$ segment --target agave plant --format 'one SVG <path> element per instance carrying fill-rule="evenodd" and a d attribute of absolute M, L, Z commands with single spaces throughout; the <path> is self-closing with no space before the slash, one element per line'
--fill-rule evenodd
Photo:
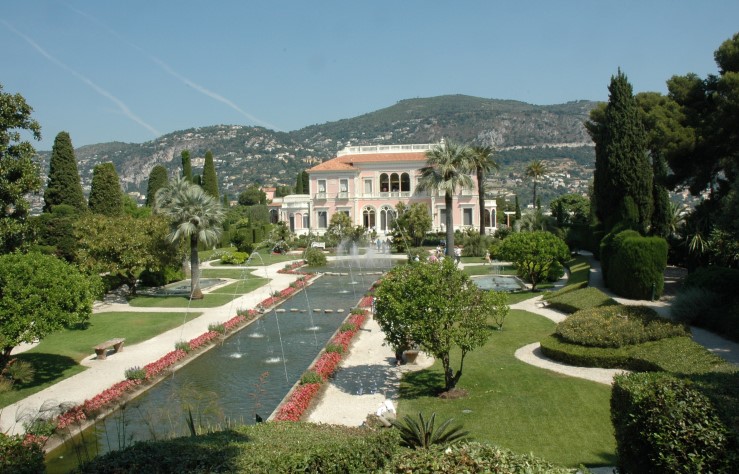
<path fill-rule="evenodd" d="M 427 449 L 433 445 L 448 445 L 468 437 L 469 432 L 463 430 L 462 425 L 450 426 L 454 419 L 448 419 L 439 426 L 435 428 L 435 418 L 436 414 L 433 412 L 429 420 L 425 420 L 423 414 L 419 412 L 417 420 L 408 415 L 404 417 L 402 422 L 395 420 L 391 421 L 392 425 L 400 431 L 401 441 L 401 445 L 406 447 L 418 449 Z"/>

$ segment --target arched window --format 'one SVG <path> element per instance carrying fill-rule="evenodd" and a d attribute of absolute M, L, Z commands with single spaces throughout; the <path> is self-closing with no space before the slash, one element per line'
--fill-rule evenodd
<path fill-rule="evenodd" d="M 277 209 L 272 209 L 269 211 L 270 217 L 270 223 L 275 224 L 278 222 L 279 218 L 279 214 Z"/>
<path fill-rule="evenodd" d="M 483 226 L 486 227 L 492 227 L 491 222 L 491 211 L 487 209 L 485 209 L 484 212 L 484 221 Z"/>
<path fill-rule="evenodd" d="M 390 176 L 390 191 L 392 192 L 396 192 L 400 191 L 400 179 L 398 174 L 393 172 Z"/>
<path fill-rule="evenodd" d="M 363 226 L 366 228 L 374 228 L 376 225 L 376 216 L 374 207 L 367 206 L 362 210 L 363 218 Z"/>
<path fill-rule="evenodd" d="M 387 174 L 383 172 L 380 176 L 380 192 L 388 192 L 390 191 L 390 187 L 389 178 Z"/>
<path fill-rule="evenodd" d="M 401 185 L 400 190 L 403 192 L 410 192 L 410 177 L 408 173 L 402 173 L 400 179 L 401 180 L 400 187 Z"/>
<path fill-rule="evenodd" d="M 387 232 L 391 230 L 393 223 L 395 219 L 395 211 L 392 207 L 388 205 L 383 205 L 380 210 L 380 231 Z"/>

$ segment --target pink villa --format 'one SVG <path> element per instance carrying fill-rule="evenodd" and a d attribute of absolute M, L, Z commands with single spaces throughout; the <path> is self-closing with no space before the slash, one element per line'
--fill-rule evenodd
<path fill-rule="evenodd" d="M 299 235 L 308 234 L 322 235 L 328 227 L 332 215 L 338 212 L 346 213 L 355 224 L 377 232 L 381 236 L 390 235 L 396 204 L 401 202 L 407 205 L 420 202 L 426 204 L 432 216 L 432 231 L 445 231 L 445 206 L 443 194 L 418 189 L 421 168 L 426 165 L 426 152 L 436 144 L 410 144 L 403 145 L 352 146 L 339 151 L 336 157 L 308 169 L 309 178 L 309 194 L 291 195 L 273 200 L 270 209 L 273 221 L 283 221 L 289 224 L 291 230 Z M 452 210 L 455 229 L 479 228 L 479 205 L 476 176 L 472 173 L 474 188 L 457 190 Z M 496 223 L 496 200 L 485 200 L 485 217 L 486 231 L 494 232 Z"/>

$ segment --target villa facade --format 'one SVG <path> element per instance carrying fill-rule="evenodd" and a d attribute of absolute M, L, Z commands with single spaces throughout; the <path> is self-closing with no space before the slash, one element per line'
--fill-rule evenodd
<path fill-rule="evenodd" d="M 280 220 L 288 223 L 292 231 L 299 235 L 308 234 L 322 235 L 328 227 L 333 214 L 340 212 L 346 213 L 355 225 L 360 225 L 383 236 L 390 235 L 396 205 L 400 202 L 409 205 L 420 202 L 427 205 L 432 218 L 432 231 L 445 231 L 445 206 L 443 193 L 419 190 L 420 169 L 426 165 L 426 154 L 435 144 L 350 146 L 338 152 L 336 157 L 309 169 L 309 195 L 291 195 L 273 200 L 269 208 L 274 221 Z M 458 189 L 453 202 L 453 218 L 455 229 L 479 228 L 480 213 L 476 177 L 472 174 L 473 187 L 468 189 Z M 488 231 L 494 231 L 496 223 L 496 200 L 485 200 L 485 223 Z"/>

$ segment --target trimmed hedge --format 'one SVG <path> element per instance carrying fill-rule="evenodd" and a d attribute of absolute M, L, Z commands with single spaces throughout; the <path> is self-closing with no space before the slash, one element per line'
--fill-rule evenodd
<path fill-rule="evenodd" d="M 555 332 L 563 340 L 570 343 L 591 347 L 620 347 L 673 337 L 690 335 L 689 330 L 683 325 L 661 318 L 654 309 L 643 306 L 631 306 L 617 305 L 615 306 L 599 307 L 578 311 L 557 325 Z"/>
<path fill-rule="evenodd" d="M 611 244 L 606 252 L 609 256 L 606 275 L 607 273 L 607 286 L 619 295 L 627 298 L 644 300 L 661 297 L 664 289 L 664 273 L 667 263 L 668 247 L 665 239 L 658 237 L 643 237 L 632 231 L 623 231 L 614 237 Z"/>
<path fill-rule="evenodd" d="M 605 306 L 618 305 L 618 303 L 600 290 L 593 287 L 585 287 L 587 288 L 576 289 L 549 296 L 547 299 L 551 308 L 567 313 L 572 313 L 586 309 Z"/>
<path fill-rule="evenodd" d="M 611 260 L 616 253 L 621 241 L 629 237 L 640 237 L 639 233 L 633 230 L 627 230 L 617 229 L 605 235 L 600 242 L 600 250 L 599 254 L 601 263 L 602 275 L 605 285 L 610 288 L 610 280 Z"/>
<path fill-rule="evenodd" d="M 663 374 L 631 374 L 616 377 L 611 398 L 611 413 L 617 445 L 619 471 L 626 473 L 665 473 L 732 472 L 738 459 L 735 443 L 731 432 L 722 422 L 710 400 L 689 382 Z"/>
<path fill-rule="evenodd" d="M 556 335 L 552 335 L 540 340 L 542 353 L 549 358 L 568 364 L 585 367 L 617 368 L 634 371 L 665 371 L 680 374 L 702 374 L 708 372 L 729 372 L 735 370 L 735 366 L 714 355 L 688 337 L 676 337 L 618 348 L 587 347 L 566 342 Z"/>

